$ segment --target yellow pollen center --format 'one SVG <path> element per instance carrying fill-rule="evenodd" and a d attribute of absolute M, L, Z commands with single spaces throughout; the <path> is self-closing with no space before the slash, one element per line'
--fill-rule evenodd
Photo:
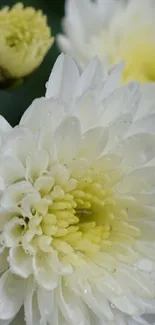
<path fill-rule="evenodd" d="M 75 168 L 70 174 L 70 169 L 65 165 L 57 164 L 52 168 L 52 172 L 48 171 L 44 173 L 38 178 L 35 172 L 30 174 L 29 180 L 33 185 L 37 192 L 27 194 L 19 193 L 18 206 L 22 212 L 19 216 L 14 218 L 9 225 L 7 238 L 7 243 L 16 240 L 26 253 L 33 256 L 46 256 L 55 250 L 59 259 L 65 263 L 70 263 L 74 266 L 78 266 L 83 259 L 92 258 L 98 253 L 103 252 L 119 251 L 119 257 L 128 254 L 128 260 L 132 263 L 138 257 L 129 247 L 137 237 L 141 236 L 141 230 L 129 222 L 128 207 L 129 202 L 127 198 L 119 197 L 118 193 L 115 189 L 115 184 L 117 184 L 123 179 L 124 171 L 120 168 L 104 171 L 103 165 L 100 161 L 93 167 L 87 169 L 87 171 L 79 168 L 81 162 L 76 161 Z"/>
<path fill-rule="evenodd" d="M 109 51 L 110 57 L 110 64 L 114 64 L 118 63 L 123 60 L 125 65 L 123 77 L 123 83 L 130 81 L 137 80 L 143 83 L 151 81 L 155 82 L 155 70 L 154 66 L 155 48 L 154 32 L 151 27 L 147 26 L 138 26 L 133 31 L 131 26 L 131 31 L 126 33 L 123 39 L 118 40 L 115 45 L 115 50 Z"/>
<path fill-rule="evenodd" d="M 109 240 L 115 219 L 117 219 L 121 217 L 126 218 L 127 212 L 118 206 L 114 198 L 114 193 L 113 189 L 107 186 L 108 176 L 103 173 L 99 175 L 92 171 L 90 171 L 86 176 L 79 180 L 72 178 L 69 179 L 67 183 L 60 185 L 61 181 L 59 178 L 59 185 L 55 184 L 48 195 L 41 194 L 50 201 L 47 213 L 38 220 L 38 216 L 35 216 L 35 210 L 33 218 L 32 217 L 27 224 L 26 232 L 37 226 L 38 237 L 36 236 L 41 250 L 44 243 L 44 239 L 51 238 L 51 244 L 60 254 L 67 255 L 78 252 L 85 255 L 93 254 L 106 247 L 110 244 Z M 118 173 L 118 179 L 120 176 Z"/>

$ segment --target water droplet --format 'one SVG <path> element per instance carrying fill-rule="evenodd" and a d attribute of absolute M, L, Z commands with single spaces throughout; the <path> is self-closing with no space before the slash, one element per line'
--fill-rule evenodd
<path fill-rule="evenodd" d="M 114 304 L 111 304 L 111 308 L 115 309 L 116 308 Z"/>

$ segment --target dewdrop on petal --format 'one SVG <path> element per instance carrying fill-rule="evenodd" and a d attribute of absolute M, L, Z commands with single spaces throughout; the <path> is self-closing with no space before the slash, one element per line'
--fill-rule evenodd
<path fill-rule="evenodd" d="M 131 0 L 127 1 L 109 0 L 66 0 L 65 11 L 65 16 L 63 22 L 64 35 L 60 34 L 57 38 L 61 51 L 71 54 L 80 64 L 85 65 L 92 57 L 97 56 L 108 63 L 109 68 L 113 65 L 118 63 L 123 60 L 125 64 L 124 73 L 122 79 L 123 83 L 134 80 L 138 80 L 142 83 L 149 81 L 155 82 L 155 67 L 154 63 L 155 59 L 155 5 L 154 0 Z"/>
<path fill-rule="evenodd" d="M 155 314 L 155 149 L 155 114 L 150 115 L 149 104 L 139 100 L 141 96 L 145 97 L 137 82 L 133 82 L 120 87 L 122 64 L 115 67 L 106 79 L 102 64 L 98 59 L 93 59 L 82 73 L 71 57 L 62 54 L 58 58 L 50 75 L 45 96 L 34 101 L 24 114 L 18 126 L 12 129 L 4 118 L 0 117 L 0 134 L 1 138 L 0 163 L 0 272 L 0 324 L 10 324 L 15 316 L 15 324 L 23 324 L 18 319 L 18 312 L 23 305 L 23 318 L 28 325 L 148 325 L 143 316 L 148 313 Z M 151 87 L 148 83 L 146 97 L 147 98 Z M 145 106 L 145 112 L 141 118 L 142 106 Z"/>
<path fill-rule="evenodd" d="M 4 82 L 8 79 L 17 79 L 25 77 L 31 73 L 40 65 L 49 49 L 53 43 L 53 39 L 50 28 L 47 24 L 47 19 L 45 15 L 43 15 L 42 11 L 31 7 L 24 7 L 22 3 L 18 3 L 11 8 L 7 7 L 2 8 L 0 12 L 0 82 Z"/>

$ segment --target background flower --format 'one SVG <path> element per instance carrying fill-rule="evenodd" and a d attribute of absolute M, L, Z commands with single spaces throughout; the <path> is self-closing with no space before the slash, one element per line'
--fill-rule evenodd
<path fill-rule="evenodd" d="M 0 202 L 1 259 L 0 298 L 0 320 L 9 323 L 24 304 L 26 324 L 30 325 L 41 324 L 65 324 L 70 325 L 87 324 L 94 325 L 98 324 L 123 325 L 147 324 L 142 315 L 146 313 L 155 313 L 155 272 L 154 251 L 155 247 L 154 228 L 155 149 L 154 145 L 155 137 L 154 127 L 155 113 L 142 101 L 139 86 L 135 81 L 119 88 L 122 70 L 122 64 L 115 67 L 106 79 L 101 62 L 96 59 L 92 60 L 83 73 L 79 74 L 79 69 L 70 57 L 61 55 L 55 64 L 47 85 L 46 96 L 33 102 L 23 116 L 19 125 L 13 129 L 9 125 L 1 116 L 1 129 L 0 176 L 1 195 Z M 149 84 L 140 88 L 150 93 L 153 87 Z"/>
<path fill-rule="evenodd" d="M 34 99 L 43 96 L 45 91 L 45 84 L 49 76 L 52 67 L 59 53 L 55 41 L 52 46 L 49 50 L 42 63 L 36 70 L 27 77 L 24 78 L 24 82 L 19 87 L 0 90 L 0 99 L 1 103 L 0 108 L 0 114 L 3 115 L 12 126 L 18 124 L 20 119 L 24 112 Z M 63 15 L 63 2 L 59 1 L 37 0 L 22 0 L 24 7 L 33 7 L 37 10 L 41 10 L 47 17 L 48 21 L 48 24 L 52 31 L 52 35 L 55 36 L 60 30 L 60 20 Z M 16 0 L 6 0 L 0 2 L 0 10 L 5 6 L 12 7 L 16 2 Z"/>
<path fill-rule="evenodd" d="M 47 20 L 40 10 L 36 11 L 33 7 L 23 7 L 23 4 L 19 3 L 10 8 L 5 6 L 0 12 L 0 81 L 3 82 L 7 79 L 13 78 L 17 79 L 25 76 L 29 74 L 38 67 L 41 63 L 44 57 L 51 46 L 53 42 L 53 38 L 51 36 L 51 31 L 47 24 Z"/>
<path fill-rule="evenodd" d="M 125 68 L 123 76 L 123 81 L 125 82 L 131 80 L 139 80 L 142 82 L 151 81 L 155 81 L 154 56 L 155 58 L 155 25 L 154 21 L 155 13 L 154 0 L 133 0 L 123 1 L 111 0 L 107 1 L 99 0 L 91 1 L 93 0 L 66 0 L 65 14 L 65 18 L 63 21 L 63 27 L 65 35 L 59 35 L 57 39 L 61 50 L 70 54 L 74 57 L 82 64 L 88 63 L 89 59 L 96 55 L 107 62 L 110 66 L 124 60 L 125 62 Z"/>

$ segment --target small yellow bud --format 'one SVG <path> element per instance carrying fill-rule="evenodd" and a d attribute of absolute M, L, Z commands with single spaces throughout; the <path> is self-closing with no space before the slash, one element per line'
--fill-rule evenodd
<path fill-rule="evenodd" d="M 28 7 L 24 8 L 23 4 L 19 3 L 10 8 L 5 6 L 0 12 L 0 82 L 4 81 L 11 78 L 16 79 L 21 78 L 28 75 L 40 65 L 44 57 L 53 43 L 53 37 L 51 37 L 51 31 L 47 23 L 47 17 L 43 14 L 41 10 L 36 10 L 32 7 Z"/>

